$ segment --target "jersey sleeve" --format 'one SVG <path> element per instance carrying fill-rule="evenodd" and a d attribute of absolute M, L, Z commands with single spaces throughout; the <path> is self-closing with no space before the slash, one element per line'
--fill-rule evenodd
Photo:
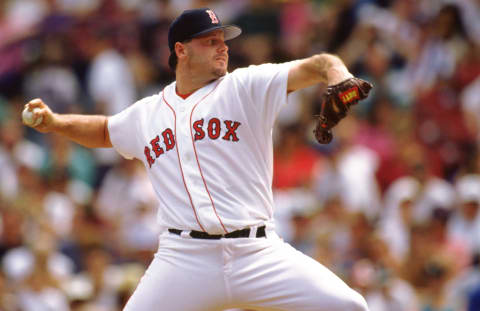
<path fill-rule="evenodd" d="M 280 110 L 287 102 L 287 91 L 288 75 L 291 63 L 274 64 L 252 65 L 246 68 L 238 69 L 232 73 L 237 81 L 246 93 L 245 95 L 249 98 L 255 109 L 262 118 L 262 120 L 267 127 L 271 129 Z"/>
<path fill-rule="evenodd" d="M 139 135 L 140 127 L 140 123 L 142 119 L 141 115 L 142 111 L 141 106 L 151 101 L 154 96 L 150 96 L 139 101 L 119 113 L 109 117 L 108 120 L 108 126 L 109 136 L 114 149 L 126 159 L 131 159 L 135 158 L 140 159 L 143 155 L 139 154 L 139 150 L 143 150 L 140 145 Z"/>

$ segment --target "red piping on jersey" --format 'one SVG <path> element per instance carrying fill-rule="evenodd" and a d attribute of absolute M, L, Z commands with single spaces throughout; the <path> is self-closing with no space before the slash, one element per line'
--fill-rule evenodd
<path fill-rule="evenodd" d="M 178 148 L 178 142 L 176 134 L 176 115 L 174 109 L 169 105 L 164 96 L 164 91 L 162 91 L 162 96 L 163 100 L 166 104 L 172 111 L 174 116 L 174 135 L 176 143 L 175 142 L 175 147 L 177 154 L 177 156 L 184 186 L 189 198 L 196 220 L 201 229 L 205 232 L 206 232 L 199 220 L 198 216 L 195 209 L 192 199 L 186 184 L 182 167 L 179 155 Z"/>
<path fill-rule="evenodd" d="M 192 119 L 193 113 L 198 104 L 201 102 L 215 90 L 220 83 L 220 81 L 219 81 L 212 90 L 197 102 L 192 109 L 190 117 L 190 129 L 193 147 L 197 163 L 200 173 L 202 179 L 206 190 L 210 199 L 214 212 L 218 219 L 225 233 L 228 233 L 223 223 L 216 210 L 215 206 L 204 177 L 203 174 L 199 161 L 194 141 L 193 133 L 192 128 Z"/>

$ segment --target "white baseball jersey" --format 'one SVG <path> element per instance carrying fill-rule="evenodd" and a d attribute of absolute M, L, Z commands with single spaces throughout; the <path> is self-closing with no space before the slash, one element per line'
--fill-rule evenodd
<path fill-rule="evenodd" d="M 192 239 L 186 235 L 175 235 L 164 229 L 159 238 L 159 248 L 124 310 L 159 310 L 218 311 L 232 308 L 305 311 L 318 310 L 338 311 L 342 310 L 369 311 L 365 300 L 320 263 L 294 249 L 280 239 L 272 229 L 273 202 L 271 186 L 273 169 L 272 127 L 280 108 L 286 104 L 288 72 L 291 64 L 266 64 L 236 70 L 196 91 L 185 100 L 176 94 L 175 83 L 168 85 L 161 93 L 139 101 L 124 111 L 110 118 L 108 123 L 110 138 L 115 149 L 127 158 L 137 158 L 143 161 L 160 202 L 159 221 L 162 228 L 205 231 L 211 234 L 222 234 L 247 227 L 267 224 L 266 237 L 241 239 L 229 238 L 214 240 Z"/>
<path fill-rule="evenodd" d="M 211 234 L 222 234 L 246 227 L 272 223 L 273 210 L 272 185 L 273 163 L 272 130 L 276 116 L 287 100 L 287 82 L 290 63 L 280 64 L 266 64 L 239 69 L 203 87 L 184 99 L 177 95 L 175 81 L 167 86 L 159 94 L 142 99 L 124 111 L 109 118 L 108 129 L 113 147 L 124 157 L 140 159 L 144 164 L 160 202 L 158 221 L 162 229 L 171 228 L 205 231 Z"/>

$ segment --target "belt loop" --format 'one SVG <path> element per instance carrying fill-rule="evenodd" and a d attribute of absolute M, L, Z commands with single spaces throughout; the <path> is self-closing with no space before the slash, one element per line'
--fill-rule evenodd
<path fill-rule="evenodd" d="M 180 235 L 182 238 L 192 238 L 190 234 L 190 231 L 183 230 Z"/>
<path fill-rule="evenodd" d="M 258 227 L 256 226 L 252 226 L 254 227 L 250 227 L 249 238 L 256 238 L 257 231 Z"/>

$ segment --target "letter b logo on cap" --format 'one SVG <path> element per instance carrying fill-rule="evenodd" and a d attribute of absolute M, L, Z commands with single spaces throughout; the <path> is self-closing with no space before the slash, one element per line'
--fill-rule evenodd
<path fill-rule="evenodd" d="M 209 18 L 210 17 L 213 24 L 218 24 L 219 22 L 215 14 L 212 10 L 207 10 L 205 11 L 209 14 Z"/>

